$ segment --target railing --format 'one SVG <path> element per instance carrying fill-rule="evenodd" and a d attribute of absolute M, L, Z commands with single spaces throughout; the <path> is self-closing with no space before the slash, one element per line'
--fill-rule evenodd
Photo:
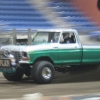
<path fill-rule="evenodd" d="M 1 30 L 0 33 L 0 45 L 11 45 L 12 44 L 19 45 L 19 44 L 23 45 L 27 44 L 25 45 L 30 45 L 32 42 L 33 36 L 34 38 L 34 32 L 35 34 L 36 30 L 26 29 L 28 30 L 18 30 L 14 29 L 10 30 L 11 29 L 7 30 L 9 29 L 5 30 Z"/>

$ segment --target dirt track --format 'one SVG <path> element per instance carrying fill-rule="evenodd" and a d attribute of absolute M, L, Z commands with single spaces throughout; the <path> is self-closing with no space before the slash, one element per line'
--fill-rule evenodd
<path fill-rule="evenodd" d="M 43 95 L 47 96 L 58 95 L 70 95 L 79 94 L 77 95 L 82 94 L 92 94 L 90 93 L 96 94 L 100 94 L 100 67 L 99 69 L 91 72 L 78 74 L 70 75 L 72 74 L 66 73 L 67 74 L 56 73 L 56 75 L 52 83 L 50 84 L 40 85 L 42 84 L 36 84 L 31 80 L 29 79 L 31 78 L 24 77 L 22 81 L 20 82 L 10 82 L 5 79 L 2 75 L 1 73 L 0 76 L 0 99 L 3 98 L 18 98 L 23 96 L 21 95 L 34 93 L 38 92 L 43 93 Z"/>

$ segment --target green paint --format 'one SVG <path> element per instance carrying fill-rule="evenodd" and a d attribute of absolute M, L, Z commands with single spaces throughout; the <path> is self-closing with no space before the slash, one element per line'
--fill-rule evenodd
<path fill-rule="evenodd" d="M 0 68 L 0 72 L 4 72 L 5 74 L 5 72 L 10 73 L 15 73 L 16 71 L 16 69 L 12 67 L 13 68 L 2 68 L 4 67 Z"/>
<path fill-rule="evenodd" d="M 59 63 L 64 64 L 80 64 L 81 62 L 82 53 L 82 49 L 61 49 L 63 50 L 59 50 Z"/>
<path fill-rule="evenodd" d="M 87 48 L 85 49 L 83 49 L 83 54 L 82 63 L 99 63 L 100 61 L 100 49 L 96 48 L 95 49 L 91 48 L 93 49 Z"/>
<path fill-rule="evenodd" d="M 67 65 L 65 64 L 73 65 L 77 65 L 89 63 L 96 63 L 100 62 L 100 49 L 85 49 L 79 48 L 81 49 L 62 49 L 58 50 L 60 49 L 48 50 L 44 50 L 29 52 L 30 58 L 30 62 L 29 62 L 30 64 L 34 62 L 37 58 L 42 57 L 49 57 L 53 61 L 55 65 Z"/>
<path fill-rule="evenodd" d="M 51 58 L 55 65 L 57 64 L 61 65 L 62 64 L 79 64 L 81 61 L 82 53 L 82 49 L 76 50 L 78 49 L 70 49 L 66 50 L 68 49 L 62 50 L 56 49 L 54 50 L 45 50 L 35 51 L 32 53 L 33 52 L 28 53 L 30 54 L 30 63 L 33 63 L 37 58 L 42 57 L 47 57 Z"/>

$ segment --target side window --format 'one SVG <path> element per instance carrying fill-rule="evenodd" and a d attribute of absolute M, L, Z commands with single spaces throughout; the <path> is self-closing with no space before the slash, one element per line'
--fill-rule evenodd
<path fill-rule="evenodd" d="M 76 43 L 75 34 L 71 32 L 66 32 L 62 33 L 61 40 L 60 38 L 60 43 Z"/>

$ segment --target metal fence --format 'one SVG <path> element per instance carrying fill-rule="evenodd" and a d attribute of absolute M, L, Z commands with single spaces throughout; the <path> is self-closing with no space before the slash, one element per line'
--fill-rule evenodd
<path fill-rule="evenodd" d="M 31 44 L 32 38 L 33 38 L 35 34 L 33 34 L 37 31 L 35 30 L 28 29 L 26 30 L 19 30 L 13 29 L 11 30 L 4 30 L 0 31 L 0 45 L 6 45 L 11 44 L 9 45 L 14 44 L 18 44 L 16 45 L 21 44 Z"/>

